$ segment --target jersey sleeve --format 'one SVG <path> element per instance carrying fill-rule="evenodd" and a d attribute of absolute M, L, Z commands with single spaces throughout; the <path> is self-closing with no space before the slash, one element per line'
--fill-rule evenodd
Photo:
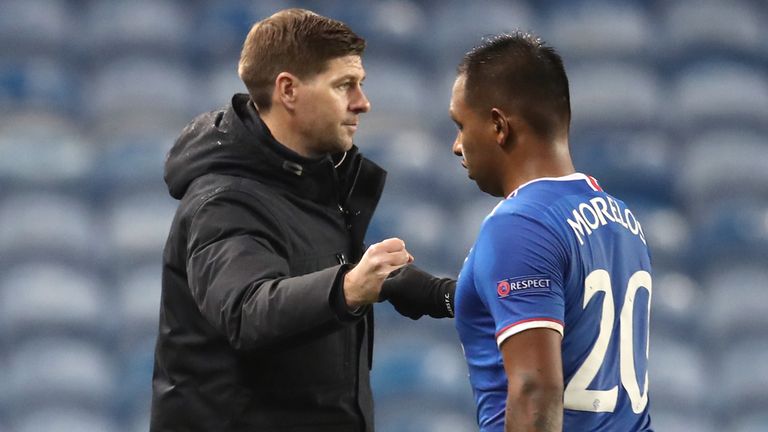
<path fill-rule="evenodd" d="M 474 277 L 475 286 L 481 300 L 489 310 L 495 323 L 496 339 L 498 345 L 511 336 L 528 329 L 537 328 L 550 328 L 564 334 L 564 277 L 567 266 L 567 256 L 561 243 L 553 232 L 540 222 L 530 217 L 517 214 L 496 214 L 487 219 L 479 235 L 476 250 Z"/>

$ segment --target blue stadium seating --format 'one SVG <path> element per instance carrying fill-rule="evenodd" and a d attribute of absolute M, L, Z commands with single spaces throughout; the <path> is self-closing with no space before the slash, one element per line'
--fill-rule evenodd
<path fill-rule="evenodd" d="M 6 268 L 0 282 L 0 320 L 2 324 L 0 331 L 9 341 L 22 341 L 32 334 L 50 334 L 67 335 L 72 334 L 107 340 L 111 337 L 110 330 L 114 329 L 109 322 L 105 322 L 112 312 L 101 279 L 80 269 L 50 262 L 31 262 Z"/>
<path fill-rule="evenodd" d="M 0 186 L 0 196 L 12 194 L 16 188 L 32 187 L 57 190 L 82 191 L 83 185 L 93 166 L 96 157 L 97 149 L 75 120 L 65 115 L 48 110 L 40 111 L 29 109 L 21 109 L 0 119 Z"/>
<path fill-rule="evenodd" d="M 712 416 L 704 412 L 698 410 L 690 411 L 682 411 L 675 409 L 666 408 L 664 405 L 652 403 L 651 410 L 652 427 L 654 431 L 673 432 L 687 432 L 691 431 L 704 432 L 715 432 L 723 430 L 718 425 L 716 421 L 712 419 Z"/>
<path fill-rule="evenodd" d="M 657 406 L 672 410 L 680 410 L 684 412 L 693 412 L 707 408 L 707 404 L 714 402 L 707 397 L 712 385 L 708 379 L 710 368 L 709 359 L 697 345 L 674 338 L 667 337 L 663 334 L 656 332 L 651 335 L 649 362 L 649 386 L 652 390 L 652 409 Z"/>
<path fill-rule="evenodd" d="M 663 88 L 659 77 L 653 67 L 640 63 L 605 60 L 572 65 L 568 71 L 571 90 L 572 126 L 575 131 L 589 127 L 655 127 L 663 108 L 661 98 Z"/>
<path fill-rule="evenodd" d="M 107 59 L 133 52 L 162 55 L 164 57 L 178 57 L 192 39 L 193 30 L 192 21 L 194 9 L 187 8 L 184 3 L 174 0 L 117 0 L 108 2 L 90 1 L 83 20 L 84 26 L 80 42 L 81 48 L 89 56 L 96 55 L 103 59 Z"/>
<path fill-rule="evenodd" d="M 57 337 L 39 337 L 16 344 L 13 352 L 8 355 L 8 366 L 7 395 L 8 405 L 14 413 L 22 414 L 26 411 L 48 405 L 66 403 L 97 411 L 112 410 L 115 398 L 117 372 L 113 360 L 104 347 L 87 340 Z"/>
<path fill-rule="evenodd" d="M 149 262 L 156 263 L 162 258 L 162 251 L 175 211 L 175 201 L 167 195 L 155 191 L 116 196 L 109 203 L 105 214 L 106 220 L 107 235 L 112 247 L 112 252 L 120 264 L 115 263 L 115 268 L 121 270 Z"/>
<path fill-rule="evenodd" d="M 639 4 L 631 2 L 592 1 L 564 3 L 550 12 L 544 32 L 547 35 L 545 39 L 562 52 L 566 60 L 573 59 L 596 59 L 605 58 L 642 60 L 649 60 L 652 53 L 652 36 L 656 29 L 648 11 Z"/>
<path fill-rule="evenodd" d="M 720 353 L 720 366 L 722 371 L 719 382 L 718 391 L 723 401 L 717 408 L 721 416 L 733 422 L 756 413 L 765 414 L 765 407 L 768 402 L 768 396 L 764 390 L 768 384 L 768 344 L 760 331 L 758 334 L 745 337 L 727 345 L 725 350 Z"/>
<path fill-rule="evenodd" d="M 689 206 L 692 215 L 700 216 L 704 210 L 711 210 L 718 201 L 723 199 L 736 200 L 743 198 L 747 200 L 768 196 L 768 149 L 764 134 L 748 130 L 747 129 L 717 129 L 696 135 L 692 135 L 680 155 L 676 191 L 682 205 Z"/>
<path fill-rule="evenodd" d="M 458 340 L 454 333 L 452 323 L 443 323 L 436 325 L 409 322 L 393 326 L 379 332 L 374 349 L 376 367 L 372 371 L 372 381 L 376 398 L 384 401 L 392 399 L 396 400 L 403 396 L 423 397 L 425 395 L 438 395 L 449 406 L 472 401 L 466 399 L 468 386 L 465 381 L 467 372 Z M 432 344 L 424 346 L 424 338 L 432 339 Z"/>
<path fill-rule="evenodd" d="M 366 239 L 370 242 L 402 235 L 422 268 L 455 278 L 484 218 L 500 200 L 480 192 L 450 151 L 457 130 L 446 114 L 460 56 L 484 35 L 518 29 L 535 31 L 563 54 L 572 90 L 572 151 L 577 169 L 596 176 L 607 191 L 626 201 L 642 221 L 655 268 L 650 351 L 651 409 L 655 431 L 768 431 L 768 383 L 764 281 L 768 259 L 768 49 L 768 4 L 759 0 L 683 0 L 668 2 L 586 0 L 488 1 L 469 6 L 460 0 L 311 1 L 229 0 L 223 2 L 54 0 L 0 0 L 0 264 L 0 431 L 105 432 L 146 431 L 159 292 L 159 258 L 176 204 L 167 194 L 161 175 L 165 155 L 182 127 L 196 115 L 228 103 L 231 93 L 245 90 L 235 73 L 242 40 L 252 23 L 286 6 L 307 7 L 347 22 L 370 42 L 364 58 L 372 111 L 364 116 L 356 140 L 362 151 L 389 171 L 388 185 Z M 452 321 L 404 319 L 388 304 L 377 305 L 377 332 L 373 376 L 379 432 L 476 430 L 474 404 Z"/>
<path fill-rule="evenodd" d="M 96 411 L 79 408 L 71 408 L 64 406 L 51 406 L 34 411 L 21 418 L 17 418 L 14 422 L 14 432 L 38 432 L 42 431 L 53 432 L 117 432 L 121 430 L 110 416 Z"/>
<path fill-rule="evenodd" d="M 74 112 L 80 105 L 79 92 L 81 81 L 76 72 L 65 60 L 60 59 L 53 54 L 41 54 L 28 58 L 0 57 L 0 106 L 10 111 L 20 107 L 33 108 L 39 110 L 49 110 L 54 109 L 70 113 Z"/>
<path fill-rule="evenodd" d="M 699 317 L 704 313 L 704 290 L 698 283 L 685 273 L 675 270 L 667 270 L 660 266 L 655 266 L 654 271 L 651 324 L 651 329 L 654 335 L 659 335 L 667 338 L 688 340 L 692 338 L 695 340 L 703 337 L 699 328 Z"/>
<path fill-rule="evenodd" d="M 0 53 L 20 53 L 24 50 L 30 53 L 53 53 L 64 47 L 66 42 L 74 36 L 75 26 L 74 12 L 66 1 L 58 0 L 3 0 L 2 5 L 3 12 L 0 16 Z"/>
<path fill-rule="evenodd" d="M 768 269 L 765 268 L 764 261 L 751 264 L 734 260 L 732 261 L 722 261 L 717 265 L 711 266 L 710 271 L 704 282 L 707 295 L 705 299 L 706 303 L 700 325 L 705 329 L 712 340 L 723 344 L 735 338 L 762 334 L 762 330 L 768 325 L 768 317 L 765 313 L 765 306 L 768 302 L 768 292 L 765 288 L 765 282 L 768 278 Z"/>
<path fill-rule="evenodd" d="M 574 163 L 580 171 L 593 175 L 607 192 L 622 198 L 628 195 L 640 196 L 645 201 L 653 201 L 673 205 L 672 187 L 675 179 L 674 158 L 676 154 L 668 136 L 657 129 L 609 127 L 598 128 L 592 127 L 580 127 L 571 135 L 571 150 Z"/>
<path fill-rule="evenodd" d="M 123 334 L 121 336 L 131 342 L 149 337 L 156 336 L 160 304 L 161 264 L 159 260 L 154 260 L 149 264 L 143 267 L 139 267 L 126 272 L 117 279 L 118 292 L 118 314 Z"/>
<path fill-rule="evenodd" d="M 658 20 L 664 27 L 663 37 L 671 60 L 684 61 L 707 55 L 717 54 L 730 56 L 741 54 L 766 58 L 765 44 L 764 3 L 740 0 L 725 2 L 714 0 L 685 0 L 665 3 L 659 10 L 660 14 Z"/>
<path fill-rule="evenodd" d="M 502 32 L 509 32 L 517 30 L 528 31 L 536 28 L 537 17 L 526 2 L 507 2 L 496 0 L 483 2 L 483 7 L 468 8 L 465 2 L 453 0 L 445 2 L 440 2 L 433 14 L 433 35 L 426 34 L 434 44 L 430 54 L 436 57 L 439 63 L 447 69 L 454 69 L 463 53 L 478 43 L 481 37 Z"/>
<path fill-rule="evenodd" d="M 188 120 L 197 113 L 195 109 L 198 105 L 196 98 L 197 79 L 193 71 L 189 70 L 183 62 L 156 59 L 148 56 L 137 55 L 120 57 L 106 63 L 93 73 L 93 77 L 85 87 L 83 97 L 88 102 L 85 106 L 87 113 L 102 126 L 132 122 L 138 127 L 143 123 L 150 125 L 165 124 L 183 119 Z"/>
<path fill-rule="evenodd" d="M 694 129 L 733 125 L 737 127 L 748 126 L 765 128 L 765 119 L 768 115 L 768 79 L 763 70 L 741 63 L 730 61 L 706 60 L 692 63 L 677 74 L 674 86 L 674 103 L 670 118 L 676 126 Z"/>
<path fill-rule="evenodd" d="M 0 200 L 0 254 L 8 263 L 33 257 L 47 257 L 65 261 L 75 264 L 98 260 L 100 245 L 97 238 L 100 233 L 99 221 L 95 216 L 90 203 L 79 198 L 61 194 L 41 192 L 31 192 L 12 195 Z"/>
<path fill-rule="evenodd" d="M 727 430 L 737 432 L 762 432 L 768 429 L 768 416 L 763 409 L 759 409 L 752 413 L 746 415 L 734 420 L 731 424 L 728 425 Z"/>

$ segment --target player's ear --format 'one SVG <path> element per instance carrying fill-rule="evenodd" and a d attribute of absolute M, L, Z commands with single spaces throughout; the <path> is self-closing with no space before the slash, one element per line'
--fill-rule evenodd
<path fill-rule="evenodd" d="M 492 108 L 491 113 L 491 118 L 493 131 L 497 145 L 503 148 L 507 147 L 509 145 L 513 145 L 516 140 L 515 131 L 507 115 L 501 110 L 497 108 Z"/>
<path fill-rule="evenodd" d="M 295 106 L 297 98 L 297 89 L 300 84 L 300 80 L 294 75 L 288 72 L 282 72 L 275 78 L 275 85 L 273 93 L 273 100 L 277 100 L 289 110 L 292 110 Z"/>

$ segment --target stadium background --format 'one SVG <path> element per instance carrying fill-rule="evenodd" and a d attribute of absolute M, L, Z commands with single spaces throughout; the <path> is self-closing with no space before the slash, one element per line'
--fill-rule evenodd
<path fill-rule="evenodd" d="M 655 268 L 650 364 L 652 417 L 658 431 L 768 431 L 768 260 L 768 7 L 764 1 L 414 1 L 160 1 L 0 0 L 0 432 L 135 432 L 147 430 L 151 372 L 160 285 L 160 254 L 175 206 L 162 181 L 163 157 L 181 128 L 197 114 L 227 103 L 232 92 L 243 90 L 235 74 L 239 47 L 251 23 L 283 7 L 302 6 L 344 21 L 370 41 L 364 61 L 368 76 L 365 87 L 374 109 L 363 117 L 356 141 L 363 151 L 390 171 L 389 182 L 367 240 L 401 235 L 422 268 L 455 277 L 483 217 L 498 200 L 481 195 L 449 150 L 456 130 L 446 115 L 450 89 L 460 55 L 484 34 L 517 28 L 535 31 L 563 53 L 571 83 L 574 115 L 571 144 L 577 168 L 598 178 L 606 190 L 624 199 L 638 214 L 652 247 Z M 451 320 L 408 320 L 379 304 L 373 375 L 379 432 L 459 432 L 475 430 L 473 403 L 460 348 Z"/>

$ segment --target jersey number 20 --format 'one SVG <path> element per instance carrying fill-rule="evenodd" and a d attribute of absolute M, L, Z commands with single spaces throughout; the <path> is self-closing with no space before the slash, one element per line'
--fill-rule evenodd
<path fill-rule="evenodd" d="M 597 374 L 604 361 L 615 320 L 613 293 L 609 273 L 605 270 L 599 269 L 590 273 L 585 280 L 584 309 L 597 292 L 604 292 L 599 334 L 591 351 L 565 388 L 564 397 L 564 408 L 574 410 L 596 412 L 614 412 L 618 396 L 618 386 L 605 390 L 592 390 L 586 389 Z M 619 337 L 620 351 L 619 349 L 621 383 L 628 395 L 634 412 L 641 413 L 648 404 L 648 381 L 647 370 L 645 371 L 644 388 L 641 394 L 637 377 L 634 359 L 633 326 L 634 301 L 638 289 L 645 288 L 648 292 L 648 319 L 650 315 L 650 302 L 652 290 L 652 282 L 650 274 L 645 271 L 639 271 L 630 276 L 619 319 L 620 333 Z M 648 334 L 646 334 L 646 359 L 648 356 Z"/>

